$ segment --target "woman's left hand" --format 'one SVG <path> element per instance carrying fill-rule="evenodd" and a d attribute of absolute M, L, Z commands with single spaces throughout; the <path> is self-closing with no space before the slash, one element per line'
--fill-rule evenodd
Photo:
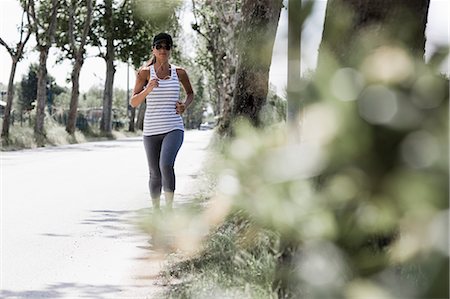
<path fill-rule="evenodd" d="M 186 108 L 184 103 L 177 102 L 176 105 L 176 113 L 181 115 L 182 114 L 183 114 Z"/>

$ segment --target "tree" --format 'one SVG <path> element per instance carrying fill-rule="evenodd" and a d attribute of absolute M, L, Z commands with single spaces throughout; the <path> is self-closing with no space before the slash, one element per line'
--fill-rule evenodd
<path fill-rule="evenodd" d="M 428 13 L 429 0 L 364 1 L 344 0 L 334 0 L 327 3 L 327 8 L 322 41 L 320 46 L 317 75 L 323 78 L 325 82 L 329 82 L 338 68 L 350 68 L 360 69 L 371 60 L 367 57 L 381 57 L 376 66 L 386 66 L 387 64 L 382 57 L 392 57 L 388 63 L 397 67 L 397 73 L 391 78 L 383 78 L 387 73 L 380 68 L 372 67 L 372 72 L 376 72 L 375 77 L 382 80 L 382 85 L 391 88 L 409 89 L 407 86 L 397 86 L 397 82 L 404 80 L 401 73 L 410 72 L 409 68 L 416 64 L 420 73 L 420 65 L 424 63 L 425 39 L 425 31 Z M 405 131 L 375 125 L 370 127 L 372 141 L 374 145 L 371 158 L 375 165 L 367 165 L 363 167 L 370 176 L 373 184 L 371 188 L 376 191 L 379 181 L 383 179 L 395 165 L 396 161 L 389 153 L 391 149 L 396 147 L 405 138 Z M 394 64 L 400 61 L 401 65 Z M 413 101 L 409 97 L 408 102 Z M 374 79 L 369 77 L 365 80 Z"/>
<path fill-rule="evenodd" d="M 231 123 L 239 117 L 244 117 L 250 120 L 253 125 L 258 126 L 261 124 L 259 113 L 266 100 L 268 89 L 268 82 L 269 72 L 277 26 L 282 6 L 282 1 L 272 1 L 264 0 L 256 1 L 244 0 L 242 6 L 242 19 L 238 27 L 238 39 L 237 44 L 238 62 L 236 74 L 236 82 L 232 104 L 231 115 L 224 115 L 224 124 L 220 130 L 226 134 L 231 133 Z"/>
<path fill-rule="evenodd" d="M 235 77 L 237 62 L 236 42 L 238 37 L 236 28 L 241 17 L 241 12 L 242 0 L 210 1 L 203 0 L 201 1 L 192 1 L 193 11 L 196 22 L 191 26 L 201 37 L 198 43 L 196 60 L 208 76 L 207 79 L 214 92 L 210 99 L 215 115 L 220 116 L 229 113 L 235 85 Z"/>
<path fill-rule="evenodd" d="M 7 104 L 5 108 L 3 122 L 1 137 L 2 137 L 5 144 L 8 144 L 9 135 L 10 119 L 10 115 L 12 107 L 14 95 L 14 80 L 16 69 L 18 63 L 23 57 L 24 48 L 30 37 L 32 32 L 29 27 L 25 28 L 24 21 L 25 12 L 29 10 L 30 5 L 30 1 L 25 1 L 21 3 L 24 10 L 22 15 L 22 19 L 20 29 L 20 36 L 19 41 L 16 45 L 16 49 L 11 47 L 0 37 L 0 44 L 4 46 L 10 55 L 12 60 L 10 75 L 8 84 L 7 95 Z"/>
<path fill-rule="evenodd" d="M 31 64 L 29 67 L 28 74 L 23 76 L 20 83 L 21 87 L 21 90 L 18 98 L 19 102 L 20 110 L 23 111 L 30 111 L 35 107 L 31 104 L 36 101 L 37 87 L 37 82 L 38 64 Z"/>
<path fill-rule="evenodd" d="M 66 130 L 69 134 L 74 134 L 75 130 L 79 97 L 79 78 L 81 69 L 84 62 L 85 48 L 91 23 L 93 6 L 92 0 L 64 0 L 66 1 L 60 1 L 61 8 L 68 13 L 66 14 L 62 14 L 58 21 L 57 45 L 62 49 L 65 54 L 65 56 L 73 60 L 73 67 L 71 75 L 72 88 L 69 112 L 67 121 Z"/>
<path fill-rule="evenodd" d="M 405 48 L 414 56 L 423 59 L 425 50 L 425 31 L 430 0 L 391 0 L 369 1 L 343 0 L 332 0 L 327 3 L 325 20 L 322 40 L 319 51 L 318 67 L 328 62 L 327 55 L 331 55 L 342 65 L 347 66 L 358 65 L 370 49 L 374 49 L 383 45 L 394 45 Z"/>
<path fill-rule="evenodd" d="M 26 111 L 30 111 L 34 109 L 36 105 L 36 98 L 38 82 L 38 78 L 39 64 L 31 64 L 27 74 L 23 76 L 20 82 L 20 86 L 18 98 L 18 102 L 21 112 Z M 46 79 L 46 95 L 47 93 L 46 104 L 49 106 L 53 104 L 50 97 L 54 97 L 65 91 L 64 88 L 57 85 L 53 76 L 47 74 Z"/>
<path fill-rule="evenodd" d="M 104 45 L 105 52 L 101 51 L 100 56 L 105 60 L 106 66 L 106 76 L 103 97 L 103 106 L 102 117 L 100 125 L 100 130 L 105 134 L 111 134 L 112 126 L 112 109 L 113 87 L 115 68 L 114 63 L 115 57 L 114 42 L 115 29 L 120 30 L 120 26 L 114 21 L 114 13 L 113 0 L 105 0 L 104 3 L 97 6 L 94 15 L 94 24 L 93 29 L 97 30 L 96 35 L 91 37 L 95 45 L 99 47 Z"/>
<path fill-rule="evenodd" d="M 46 64 L 50 47 L 51 47 L 54 41 L 56 26 L 59 1 L 57 0 L 41 0 L 40 2 L 32 1 L 31 0 L 28 12 L 31 21 L 30 24 L 36 39 L 36 47 L 40 53 L 39 58 L 38 81 L 36 100 L 36 119 L 34 129 L 35 138 L 38 146 L 43 146 L 46 138 L 44 127 L 45 109 L 45 104 L 47 100 L 46 86 L 47 80 L 47 69 Z M 35 3 L 39 5 L 36 10 Z"/>

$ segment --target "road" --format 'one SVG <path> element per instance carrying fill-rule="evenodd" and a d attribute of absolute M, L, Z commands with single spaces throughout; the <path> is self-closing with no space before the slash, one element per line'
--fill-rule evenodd
<path fill-rule="evenodd" d="M 165 258 L 150 249 L 148 235 L 140 231 L 135 224 L 136 217 L 151 206 L 147 187 L 148 173 L 142 137 L 117 140 L 1 153 L 1 282 L 0 298 L 152 298 L 162 287 L 154 284 Z M 188 198 L 196 192 L 196 176 L 201 173 L 212 131 L 187 131 L 176 162 L 177 186 L 175 201 Z"/>

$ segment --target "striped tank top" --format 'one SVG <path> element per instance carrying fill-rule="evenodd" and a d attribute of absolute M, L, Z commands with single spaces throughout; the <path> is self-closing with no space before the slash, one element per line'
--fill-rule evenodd
<path fill-rule="evenodd" d="M 182 116 L 176 113 L 176 104 L 179 100 L 180 92 L 180 87 L 175 65 L 171 65 L 171 72 L 170 79 L 163 80 L 159 79 L 159 86 L 153 89 L 146 97 L 146 108 L 144 122 L 143 135 L 148 136 L 162 134 L 178 129 L 184 131 Z M 150 65 L 150 80 L 157 78 L 154 65 Z"/>

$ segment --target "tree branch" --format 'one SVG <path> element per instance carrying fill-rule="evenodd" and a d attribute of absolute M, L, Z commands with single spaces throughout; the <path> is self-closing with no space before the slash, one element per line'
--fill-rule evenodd
<path fill-rule="evenodd" d="M 13 50 L 8 46 L 4 40 L 0 37 L 0 44 L 4 46 L 12 58 L 16 55 L 15 54 Z"/>

